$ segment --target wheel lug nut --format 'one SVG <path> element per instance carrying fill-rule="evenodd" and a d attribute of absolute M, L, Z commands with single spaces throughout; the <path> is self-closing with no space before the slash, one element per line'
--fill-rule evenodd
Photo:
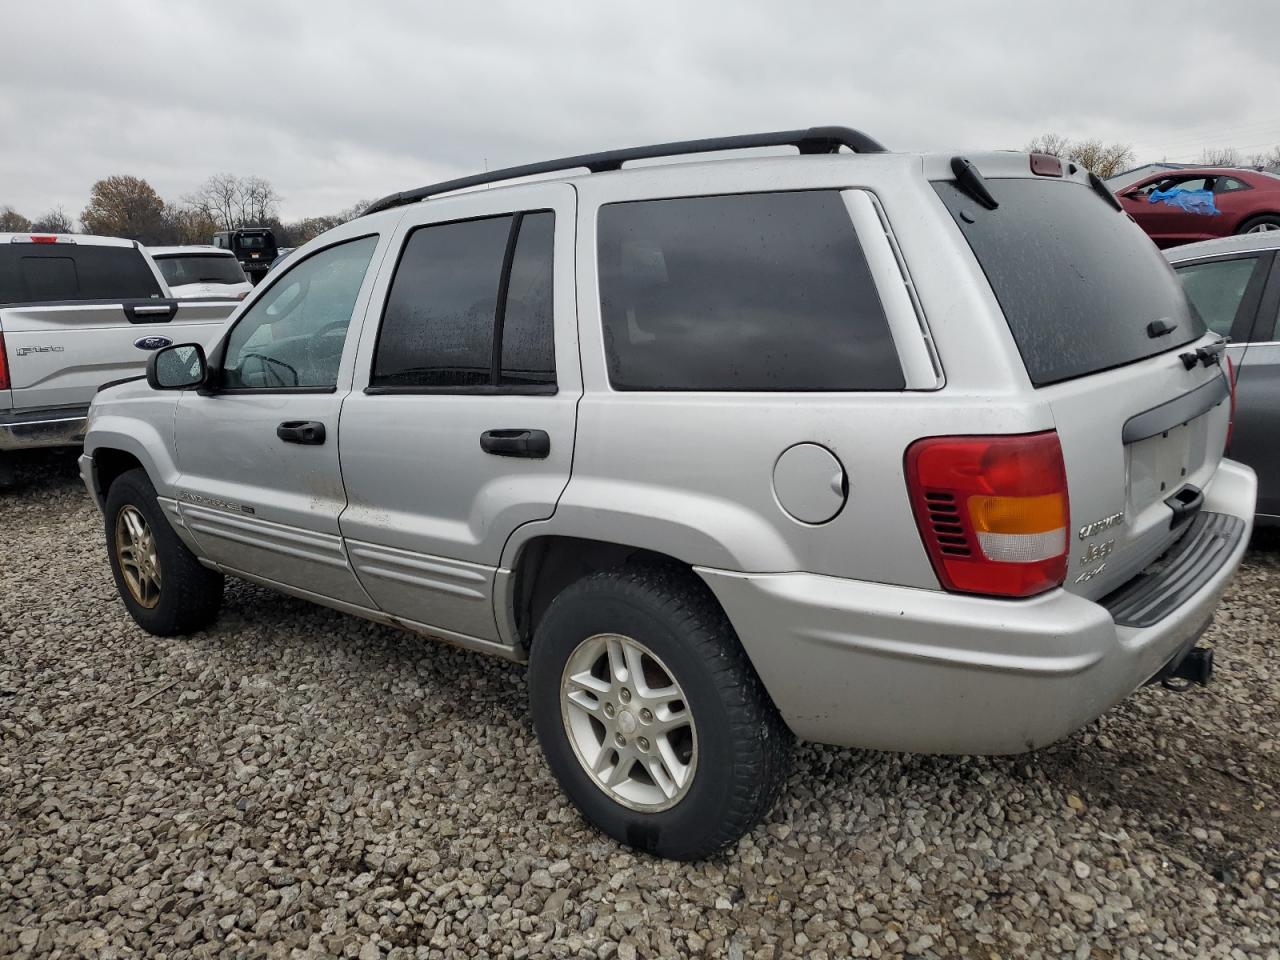
<path fill-rule="evenodd" d="M 612 703 L 606 703 L 603 708 L 603 712 L 606 717 L 611 718 L 615 717 L 616 710 Z"/>
<path fill-rule="evenodd" d="M 640 718 L 643 723 L 650 723 L 653 719 L 653 714 L 649 709 L 645 708 L 640 711 Z"/>
<path fill-rule="evenodd" d="M 623 703 L 628 703 L 631 699 L 631 694 L 629 690 L 624 687 L 620 692 L 620 698 Z"/>
<path fill-rule="evenodd" d="M 638 739 L 637 744 L 641 751 L 647 751 L 649 748 L 649 743 L 647 739 L 642 737 Z"/>
<path fill-rule="evenodd" d="M 622 747 L 626 745 L 626 741 L 625 737 L 621 734 L 617 734 L 615 737 L 615 742 L 617 746 Z"/>

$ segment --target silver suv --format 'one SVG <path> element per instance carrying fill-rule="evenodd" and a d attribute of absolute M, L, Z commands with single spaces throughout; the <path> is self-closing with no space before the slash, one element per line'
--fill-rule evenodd
<path fill-rule="evenodd" d="M 792 737 L 901 752 L 1007 753 L 1031 750 L 1069 734 L 1154 677 L 1206 678 L 1212 661 L 1195 646 L 1246 546 L 1256 498 L 1252 471 L 1222 458 L 1232 406 L 1220 339 L 1207 331 L 1160 254 L 1095 177 L 1048 156 L 1006 153 L 961 157 L 894 154 L 847 128 L 819 128 L 574 157 L 398 193 L 299 250 L 234 313 L 213 348 L 182 344 L 155 353 L 146 380 L 105 389 L 93 404 L 81 471 L 104 514 L 109 559 L 123 601 L 141 627 L 160 636 L 201 629 L 217 615 L 225 573 L 475 650 L 529 663 L 530 713 L 557 779 L 589 819 L 622 842 L 669 857 L 699 858 L 731 843 L 766 814 L 784 784 Z M 628 166 L 646 158 L 783 144 L 802 154 Z"/>

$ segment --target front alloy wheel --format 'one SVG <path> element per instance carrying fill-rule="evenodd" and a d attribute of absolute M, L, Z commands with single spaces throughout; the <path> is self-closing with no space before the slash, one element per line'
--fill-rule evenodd
<path fill-rule="evenodd" d="M 163 511 L 148 475 L 137 467 L 119 475 L 107 485 L 103 514 L 105 543 L 114 581 L 129 615 L 145 630 L 156 636 L 172 636 L 203 628 L 212 622 L 222 601 L 223 574 L 203 566 L 180 540 Z"/>
<path fill-rule="evenodd" d="M 153 610 L 160 601 L 161 575 L 155 538 L 143 514 L 134 505 L 125 505 L 117 513 L 115 525 L 115 552 L 122 578 L 134 601 L 144 608 Z"/>
<path fill-rule="evenodd" d="M 592 781 L 610 798 L 631 809 L 648 812 L 662 811 L 681 801 L 692 782 L 697 766 L 697 732 L 684 692 L 670 670 L 654 652 L 635 639 L 617 634 L 599 634 L 586 638 L 567 659 L 561 681 L 561 714 L 567 736 L 579 762 Z"/>

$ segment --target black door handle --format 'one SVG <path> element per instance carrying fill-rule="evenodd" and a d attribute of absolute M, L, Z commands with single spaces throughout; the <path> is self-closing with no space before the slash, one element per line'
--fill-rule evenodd
<path fill-rule="evenodd" d="M 325 442 L 326 434 L 324 423 L 313 421 L 287 421 L 278 426 L 276 432 L 278 438 L 286 442 L 310 445 L 320 445 Z"/>
<path fill-rule="evenodd" d="M 550 439 L 547 431 L 524 429 L 501 429 L 484 431 L 480 438 L 481 449 L 487 453 L 500 456 L 540 459 L 546 458 L 550 452 Z"/>
<path fill-rule="evenodd" d="M 137 324 L 170 322 L 176 314 L 178 303 L 172 300 L 151 300 L 136 302 L 126 302 L 122 304 L 127 320 L 131 323 Z"/>

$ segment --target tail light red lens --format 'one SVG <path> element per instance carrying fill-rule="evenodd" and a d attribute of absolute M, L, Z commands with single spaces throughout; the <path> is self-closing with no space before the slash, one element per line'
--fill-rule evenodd
<path fill-rule="evenodd" d="M 1237 374 L 1232 357 L 1226 355 L 1227 374 L 1230 391 L 1229 422 L 1224 447 L 1224 455 L 1229 452 L 1233 433 L 1237 406 Z"/>
<path fill-rule="evenodd" d="M 1060 586 L 1066 577 L 1068 558 L 1069 503 L 1064 461 L 1057 431 L 1025 435 L 973 437 L 935 437 L 918 440 L 907 449 L 905 465 L 909 494 L 921 536 L 939 581 L 949 591 L 1008 597 L 1026 597 Z"/>
<path fill-rule="evenodd" d="M 3 333 L 0 332 L 0 390 L 6 390 L 10 388 L 10 380 L 7 357 Z"/>

